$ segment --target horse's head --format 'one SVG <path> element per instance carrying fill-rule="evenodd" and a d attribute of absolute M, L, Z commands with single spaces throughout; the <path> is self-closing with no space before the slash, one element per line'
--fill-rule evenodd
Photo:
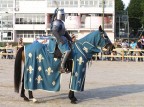
<path fill-rule="evenodd" d="M 99 29 L 101 37 L 101 41 L 104 41 L 105 43 L 104 48 L 108 50 L 108 51 L 112 51 L 115 47 L 114 46 L 107 35 L 105 31 L 103 31 L 100 25 Z"/>

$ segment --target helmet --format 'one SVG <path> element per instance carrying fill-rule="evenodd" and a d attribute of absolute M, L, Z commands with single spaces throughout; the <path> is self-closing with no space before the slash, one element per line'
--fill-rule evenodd
<path fill-rule="evenodd" d="M 58 9 L 57 14 L 57 18 L 58 20 L 62 20 L 65 21 L 65 14 L 64 9 Z"/>

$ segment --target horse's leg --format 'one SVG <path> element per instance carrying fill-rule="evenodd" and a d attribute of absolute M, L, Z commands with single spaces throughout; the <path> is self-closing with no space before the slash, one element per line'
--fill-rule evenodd
<path fill-rule="evenodd" d="M 69 95 L 68 96 L 71 101 L 72 104 L 76 104 L 77 99 L 74 95 L 74 91 L 70 90 L 69 93 Z"/>
<path fill-rule="evenodd" d="M 30 99 L 34 98 L 33 95 L 32 91 L 28 91 L 29 96 L 29 100 Z"/>
<path fill-rule="evenodd" d="M 29 100 L 25 95 L 24 83 L 22 82 L 21 94 L 19 95 L 23 98 L 24 98 L 25 101 L 29 101 Z"/>
<path fill-rule="evenodd" d="M 29 90 L 28 92 L 29 96 L 29 100 L 33 101 L 35 103 L 39 101 L 37 99 L 33 97 L 33 95 L 32 91 Z"/>

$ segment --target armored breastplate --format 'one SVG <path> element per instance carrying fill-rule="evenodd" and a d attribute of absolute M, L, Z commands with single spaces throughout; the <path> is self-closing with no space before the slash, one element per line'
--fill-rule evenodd
<path fill-rule="evenodd" d="M 66 30 L 65 31 L 65 26 L 63 22 L 60 20 L 56 20 L 53 22 L 53 26 L 57 26 L 58 28 L 58 32 L 60 36 L 64 35 Z"/>

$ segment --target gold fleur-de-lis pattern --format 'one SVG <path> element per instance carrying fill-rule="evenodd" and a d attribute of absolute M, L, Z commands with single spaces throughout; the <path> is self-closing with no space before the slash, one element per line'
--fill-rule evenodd
<path fill-rule="evenodd" d="M 52 85 L 55 86 L 56 82 L 54 81 L 53 80 Z"/>
<path fill-rule="evenodd" d="M 75 76 L 78 77 L 78 72 L 75 72 Z"/>
<path fill-rule="evenodd" d="M 29 82 L 33 81 L 31 80 L 33 79 L 29 78 Z"/>
<path fill-rule="evenodd" d="M 56 58 L 54 58 L 55 63 L 58 59 Z"/>
<path fill-rule="evenodd" d="M 32 57 L 32 53 L 29 53 L 28 55 L 31 59 Z"/>
<path fill-rule="evenodd" d="M 39 66 L 38 69 L 39 73 L 42 69 L 41 66 Z"/>
<path fill-rule="evenodd" d="M 81 85 L 81 79 L 77 82 L 80 87 Z"/>
<path fill-rule="evenodd" d="M 87 54 L 88 52 L 88 48 L 84 47 L 83 49 Z"/>
<path fill-rule="evenodd" d="M 48 75 L 52 75 L 50 74 L 54 71 L 50 68 L 52 67 L 48 67 L 46 70 L 46 73 L 47 71 Z"/>
<path fill-rule="evenodd" d="M 39 54 L 37 57 L 37 58 L 39 62 L 39 63 L 44 59 L 42 55 L 43 54 Z"/>
<path fill-rule="evenodd" d="M 29 71 L 30 75 L 34 69 L 33 69 L 31 65 L 30 65 L 27 70 L 28 71 Z"/>
<path fill-rule="evenodd" d="M 27 56 L 25 57 L 25 65 L 24 66 L 25 68 L 24 67 L 25 77 L 27 78 L 25 79 L 25 89 L 31 89 L 31 90 L 35 90 L 35 89 L 44 89 L 44 90 L 50 90 L 52 88 L 54 89 L 52 91 L 58 91 L 60 89 L 59 87 L 60 87 L 59 81 L 60 82 L 60 76 L 59 76 L 59 72 L 58 72 L 59 71 L 59 67 L 58 66 L 60 65 L 60 59 L 57 58 L 53 58 L 53 54 L 51 54 L 49 55 L 49 52 L 46 51 L 47 50 L 47 47 L 43 46 L 42 44 L 40 44 L 40 47 L 38 45 L 39 45 L 39 44 L 36 44 L 36 47 L 32 46 L 28 48 L 26 48 L 27 46 L 25 47 L 25 55 Z M 37 51 L 37 48 L 40 48 L 41 47 L 41 48 L 45 47 L 46 49 L 44 51 Z M 31 49 L 31 48 L 36 48 L 36 52 L 35 49 Z M 46 51 L 48 54 L 45 54 L 45 52 L 44 51 Z M 46 55 L 49 55 L 47 58 Z M 48 86 L 45 86 L 45 85 L 48 85 Z M 43 50 L 43 49 L 40 49 Z"/>
<path fill-rule="evenodd" d="M 39 75 L 36 79 L 38 84 L 41 84 L 39 83 L 43 80 L 41 76 Z"/>
<path fill-rule="evenodd" d="M 82 57 L 81 57 L 78 59 L 77 60 L 79 63 L 80 66 L 84 61 Z"/>

